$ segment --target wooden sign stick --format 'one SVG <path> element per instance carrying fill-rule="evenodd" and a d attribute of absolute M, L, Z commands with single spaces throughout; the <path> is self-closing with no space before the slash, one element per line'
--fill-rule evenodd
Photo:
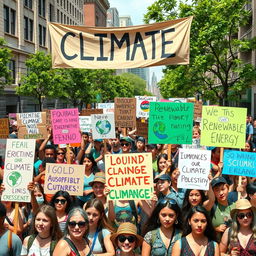
<path fill-rule="evenodd" d="M 15 202 L 15 207 L 14 222 L 14 233 L 17 234 L 18 224 L 19 210 L 19 203 L 17 202 Z"/>
<path fill-rule="evenodd" d="M 172 164 L 171 153 L 171 148 L 172 144 L 168 144 L 168 151 L 167 149 L 168 161 L 170 161 Z M 170 172 L 170 166 L 167 170 L 167 172 Z"/>
<path fill-rule="evenodd" d="M 70 147 L 68 143 L 66 147 L 67 151 L 67 164 L 71 164 L 70 150 Z"/>

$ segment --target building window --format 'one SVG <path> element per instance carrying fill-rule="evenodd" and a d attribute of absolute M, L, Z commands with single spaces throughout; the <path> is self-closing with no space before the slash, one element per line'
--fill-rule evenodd
<path fill-rule="evenodd" d="M 63 23 L 63 14 L 64 13 L 60 12 L 61 16 L 61 23 Z"/>
<path fill-rule="evenodd" d="M 16 25 L 16 11 L 12 9 L 7 6 L 4 5 L 4 31 L 11 34 L 15 35 Z"/>
<path fill-rule="evenodd" d="M 46 8 L 45 4 L 45 0 L 39 0 L 38 3 L 38 9 L 39 15 L 43 16 L 44 18 L 45 16 L 45 12 Z"/>
<path fill-rule="evenodd" d="M 54 12 L 54 8 L 52 4 L 49 4 L 49 19 L 51 23 L 53 20 Z"/>
<path fill-rule="evenodd" d="M 59 23 L 60 22 L 59 17 L 60 19 L 59 14 L 59 10 L 57 10 L 57 22 Z"/>
<path fill-rule="evenodd" d="M 24 16 L 24 39 L 26 40 L 33 41 L 33 20 L 28 18 L 29 17 Z"/>
<path fill-rule="evenodd" d="M 46 27 L 45 27 L 41 25 L 39 25 L 39 45 L 44 46 L 46 45 Z"/>
<path fill-rule="evenodd" d="M 10 74 L 13 79 L 13 83 L 15 83 L 16 73 L 16 65 L 15 60 L 10 60 L 9 65 Z"/>
<path fill-rule="evenodd" d="M 31 0 L 24 0 L 24 6 L 28 7 L 28 8 L 32 9 L 33 6 L 32 5 L 33 1 Z"/>

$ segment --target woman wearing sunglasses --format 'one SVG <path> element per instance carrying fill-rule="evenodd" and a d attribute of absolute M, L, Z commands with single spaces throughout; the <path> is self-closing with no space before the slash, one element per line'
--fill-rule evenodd
<path fill-rule="evenodd" d="M 64 191 L 59 191 L 55 193 L 50 202 L 50 205 L 55 208 L 58 221 L 61 231 L 64 232 L 65 226 L 69 211 L 72 205 L 72 199 L 68 192 Z"/>
<path fill-rule="evenodd" d="M 137 234 L 137 229 L 135 225 L 126 221 L 119 226 L 116 233 L 112 234 L 110 238 L 116 249 L 116 254 L 114 255 L 123 256 L 139 256 L 139 254 L 135 253 L 135 249 L 141 246 L 143 239 L 140 235 Z"/>
<path fill-rule="evenodd" d="M 231 227 L 226 230 L 223 235 L 221 240 L 220 247 L 221 255 L 244 256 L 256 255 L 256 214 L 255 210 L 247 199 L 241 199 L 236 202 L 236 207 L 231 211 L 232 223 Z"/>
<path fill-rule="evenodd" d="M 90 243 L 87 237 L 89 229 L 89 223 L 87 215 L 83 209 L 77 207 L 72 209 L 69 213 L 66 226 L 64 232 L 64 238 L 59 241 L 54 251 L 53 256 L 87 256 L 91 255 L 90 248 Z"/>
<path fill-rule="evenodd" d="M 89 223 L 89 230 L 88 239 L 90 240 L 91 248 L 91 252 L 95 255 L 99 254 L 107 256 L 115 255 L 115 251 L 110 239 L 111 232 L 115 231 L 114 230 L 111 225 L 108 221 L 106 216 L 104 207 L 102 203 L 99 199 L 95 198 L 97 199 L 92 199 L 88 201 L 85 207 L 85 211 L 88 217 Z"/>
<path fill-rule="evenodd" d="M 145 231 L 146 235 L 145 235 L 143 244 L 142 249 L 142 256 L 156 255 L 161 256 L 171 255 L 172 248 L 174 243 L 181 237 L 180 227 L 181 223 L 181 218 L 180 220 L 181 214 L 178 205 L 175 200 L 171 199 L 161 199 L 158 203 L 153 211 L 151 216 L 148 220 L 145 226 Z"/>
<path fill-rule="evenodd" d="M 56 163 L 61 164 L 61 163 L 65 163 L 65 159 L 66 151 L 64 148 L 59 148 L 57 149 L 56 158 Z"/>
<path fill-rule="evenodd" d="M 198 205 L 190 209 L 188 215 L 187 220 L 184 224 L 183 237 L 174 243 L 171 256 L 220 256 L 219 249 L 219 245 L 215 242 L 216 240 L 215 232 L 209 216 L 207 212 L 204 207 Z"/>

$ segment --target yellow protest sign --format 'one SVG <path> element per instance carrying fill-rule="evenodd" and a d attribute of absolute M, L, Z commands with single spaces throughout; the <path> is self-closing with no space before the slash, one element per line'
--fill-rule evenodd
<path fill-rule="evenodd" d="M 247 108 L 242 108 L 214 106 L 203 106 L 202 112 L 201 133 L 201 137 L 200 144 L 206 146 L 222 147 L 233 148 L 244 148 L 245 146 L 246 122 Z"/>

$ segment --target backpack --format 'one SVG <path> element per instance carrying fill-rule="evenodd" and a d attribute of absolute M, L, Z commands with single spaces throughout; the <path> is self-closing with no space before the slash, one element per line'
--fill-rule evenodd
<path fill-rule="evenodd" d="M 31 247 L 37 235 L 35 234 L 34 234 L 30 236 L 28 240 L 27 249 L 28 252 Z M 52 240 L 50 244 L 50 256 L 54 255 L 53 254 L 54 249 L 57 243 L 57 241 Z"/>

